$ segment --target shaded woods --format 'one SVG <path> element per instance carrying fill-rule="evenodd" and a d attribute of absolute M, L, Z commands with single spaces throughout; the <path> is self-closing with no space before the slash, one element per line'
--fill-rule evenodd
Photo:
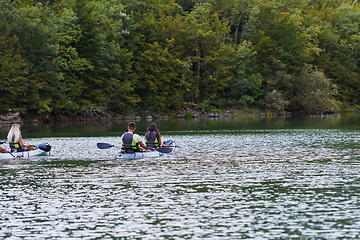
<path fill-rule="evenodd" d="M 0 0 L 0 103 L 1 114 L 9 110 L 18 111 L 24 116 L 46 116 L 52 118 L 67 115 L 81 114 L 92 111 L 112 115 L 176 114 L 181 107 L 195 106 L 210 111 L 227 108 L 248 110 L 291 111 L 309 114 L 331 113 L 347 108 L 359 109 L 360 79 L 359 54 L 360 42 L 360 5 L 356 1 L 334 0 L 267 1 L 255 0 L 172 1 L 168 0 L 144 1 L 123 0 L 99 1 L 86 0 L 22 1 Z"/>

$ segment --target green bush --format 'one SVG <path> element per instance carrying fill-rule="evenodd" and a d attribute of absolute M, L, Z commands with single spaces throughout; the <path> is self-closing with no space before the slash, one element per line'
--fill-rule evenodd
<path fill-rule="evenodd" d="M 324 73 L 316 68 L 314 68 L 310 65 L 306 65 L 301 72 L 295 79 L 294 85 L 298 103 L 306 113 L 311 114 L 315 114 L 332 113 L 340 111 L 340 105 L 338 101 L 333 98 L 338 93 L 336 85 L 332 84 L 330 80 L 326 77 Z"/>
<path fill-rule="evenodd" d="M 194 114 L 190 112 L 186 112 L 188 113 L 185 113 L 185 119 L 190 119 L 194 117 Z"/>
<path fill-rule="evenodd" d="M 219 109 L 215 108 L 211 108 L 207 111 L 210 113 L 219 113 L 220 112 Z"/>
<path fill-rule="evenodd" d="M 167 109 L 167 114 L 169 114 L 171 116 L 175 116 L 179 113 L 175 110 L 169 109 L 168 111 Z"/>
<path fill-rule="evenodd" d="M 289 103 L 289 102 L 285 100 L 280 92 L 276 90 L 273 90 L 265 95 L 266 105 L 266 107 L 272 110 L 276 110 L 283 111 L 285 106 Z"/>

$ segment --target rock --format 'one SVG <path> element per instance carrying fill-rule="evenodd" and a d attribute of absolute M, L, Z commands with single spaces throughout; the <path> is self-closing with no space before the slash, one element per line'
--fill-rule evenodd
<path fill-rule="evenodd" d="M 15 112 L 17 113 L 9 113 L 6 115 L 0 115 L 0 123 L 3 124 L 8 124 L 19 123 L 20 121 L 20 116 L 19 112 Z"/>
<path fill-rule="evenodd" d="M 208 117 L 217 117 L 220 115 L 217 113 L 208 113 Z"/>

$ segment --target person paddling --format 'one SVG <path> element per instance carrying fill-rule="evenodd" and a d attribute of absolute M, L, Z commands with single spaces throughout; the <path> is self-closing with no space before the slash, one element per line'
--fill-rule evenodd
<path fill-rule="evenodd" d="M 146 147 L 151 150 L 156 150 L 154 149 L 158 148 L 163 145 L 161 141 L 161 136 L 155 123 L 151 123 L 149 127 L 147 129 L 145 133 L 145 139 Z"/>
<path fill-rule="evenodd" d="M 29 143 L 25 142 L 22 140 L 22 136 L 20 130 L 20 125 L 16 123 L 14 123 L 9 131 L 8 136 L 7 134 L 7 139 L 9 143 L 11 150 L 11 152 L 16 152 L 14 151 L 21 152 L 27 150 L 35 150 L 36 148 L 31 146 Z"/>
<path fill-rule="evenodd" d="M 139 135 L 134 133 L 135 129 L 135 124 L 134 122 L 130 122 L 127 127 L 128 131 L 122 135 L 122 149 L 127 153 L 141 152 L 144 148 L 147 151 L 149 151 L 145 145 L 141 140 L 141 138 Z M 139 148 L 142 147 L 143 149 Z"/>

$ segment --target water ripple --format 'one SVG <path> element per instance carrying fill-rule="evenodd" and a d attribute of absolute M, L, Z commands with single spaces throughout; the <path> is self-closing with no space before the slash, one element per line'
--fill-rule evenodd
<path fill-rule="evenodd" d="M 163 135 L 165 139 L 174 139 L 179 147 L 174 154 L 155 159 L 145 159 L 134 161 L 114 161 L 118 149 L 101 150 L 96 148 L 96 142 L 120 143 L 120 137 L 57 138 L 29 139 L 35 143 L 48 142 L 53 146 L 52 155 L 33 159 L 20 159 L 1 162 L 0 175 L 2 184 L 0 188 L 0 239 L 194 239 L 205 238 L 218 239 L 358 239 L 360 226 L 360 175 L 358 142 L 356 132 L 333 130 L 305 130 L 284 130 L 232 131 L 197 133 L 178 135 Z"/>

